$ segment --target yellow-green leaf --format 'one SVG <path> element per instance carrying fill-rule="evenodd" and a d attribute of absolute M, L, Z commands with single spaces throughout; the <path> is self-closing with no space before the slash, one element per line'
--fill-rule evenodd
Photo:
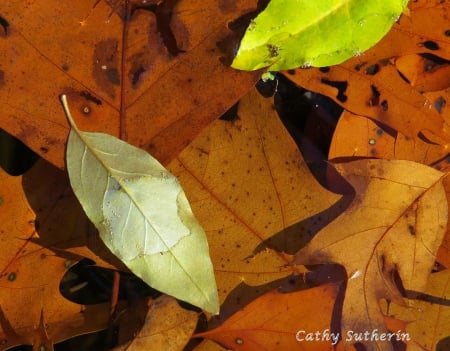
<path fill-rule="evenodd" d="M 407 4 L 408 0 L 322 0 L 318 1 L 304 0 L 271 0 L 265 9 L 254 19 L 250 23 L 242 39 L 236 56 L 231 66 L 236 69 L 247 70 L 255 70 L 270 66 L 270 70 L 274 71 L 313 66 L 318 67 L 334 65 L 360 54 L 377 43 L 389 30 L 399 17 Z"/>
<path fill-rule="evenodd" d="M 219 305 L 216 285 L 205 233 L 193 214 L 184 192 L 177 179 L 162 166 L 159 162 L 146 152 L 110 135 L 99 133 L 82 132 L 76 126 L 70 113 L 65 95 L 61 98 L 71 126 L 67 147 L 66 163 L 72 188 L 87 215 L 99 231 L 100 236 L 108 248 L 135 274 L 156 289 L 204 309 L 212 313 L 218 313 Z"/>

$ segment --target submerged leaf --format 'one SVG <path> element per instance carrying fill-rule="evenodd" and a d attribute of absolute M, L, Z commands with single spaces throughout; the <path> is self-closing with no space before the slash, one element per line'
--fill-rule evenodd
<path fill-rule="evenodd" d="M 263 12 L 251 22 L 241 42 L 240 47 L 232 64 L 234 68 L 245 70 L 255 70 L 269 66 L 272 71 L 292 69 L 302 66 L 311 66 L 320 67 L 338 64 L 353 56 L 357 56 L 378 42 L 389 30 L 398 18 L 407 4 L 407 0 L 361 1 L 357 0 L 323 0 L 319 1 L 299 0 L 272 0 Z"/>
<path fill-rule="evenodd" d="M 342 332 L 345 336 L 349 330 L 360 334 L 371 329 L 386 332 L 384 317 L 380 311 L 380 300 L 385 299 L 399 303 L 405 303 L 397 286 L 396 276 L 400 277 L 403 289 L 421 292 L 425 291 L 427 281 L 434 265 L 436 254 L 447 228 L 447 204 L 445 190 L 442 184 L 444 174 L 432 168 L 414 162 L 401 160 L 364 159 L 335 165 L 336 170 L 348 181 L 355 191 L 355 196 L 352 203 L 347 210 L 319 232 L 314 237 L 307 245 L 296 253 L 295 264 L 306 264 L 337 263 L 344 266 L 350 278 L 347 283 L 342 314 Z M 367 340 L 366 350 L 392 350 L 390 343 L 379 341 Z"/>
<path fill-rule="evenodd" d="M 72 127 L 67 144 L 67 167 L 72 187 L 84 210 L 89 218 L 97 228 L 105 245 L 137 275 L 154 288 L 200 307 L 212 313 L 218 312 L 218 299 L 212 264 L 209 257 L 206 236 L 194 216 L 184 192 L 176 178 L 170 173 L 155 159 L 146 152 L 108 134 L 82 132 L 76 127 L 69 110 L 66 98 L 63 94 L 62 99 L 67 116 Z"/>

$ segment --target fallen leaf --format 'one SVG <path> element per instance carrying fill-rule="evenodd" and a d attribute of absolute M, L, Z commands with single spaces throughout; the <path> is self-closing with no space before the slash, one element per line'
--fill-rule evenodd
<path fill-rule="evenodd" d="M 287 350 L 318 351 L 333 350 L 338 340 L 338 335 L 330 330 L 332 311 L 339 287 L 333 284 L 329 284 L 313 288 L 290 293 L 280 293 L 276 291 L 269 292 L 257 299 L 229 318 L 219 327 L 212 330 L 194 335 L 194 337 L 200 337 L 212 339 L 230 349 L 241 351 L 266 351 Z"/>
<path fill-rule="evenodd" d="M 331 160 L 352 157 L 373 157 L 387 159 L 400 159 L 413 161 L 432 166 L 439 160 L 445 160 L 448 153 L 447 146 L 429 143 L 418 137 L 411 138 L 377 123 L 370 119 L 344 111 L 341 115 L 337 124 L 331 143 L 328 158 Z"/>
<path fill-rule="evenodd" d="M 109 305 L 95 305 L 84 308 L 65 299 L 59 292 L 59 282 L 69 267 L 84 255 L 107 267 L 111 266 L 88 249 L 86 245 L 96 246 L 97 241 L 87 239 L 89 235 L 86 225 L 88 222 L 74 196 L 69 191 L 67 179 L 61 171 L 40 160 L 22 176 L 12 177 L 0 170 L 0 181 L 3 185 L 0 189 L 0 220 L 2 224 L 0 234 L 3 250 L 0 266 L 1 273 L 0 280 L 1 330 L 0 339 L 7 341 L 2 343 L 0 349 L 4 350 L 19 344 L 33 344 L 33 334 L 43 310 L 49 338 L 55 343 L 73 336 L 106 328 L 109 318 Z M 73 252 L 66 252 L 66 247 L 73 247 Z M 11 330 L 14 334 L 19 337 L 11 337 Z M 102 249 L 95 250 L 101 254 Z"/>
<path fill-rule="evenodd" d="M 198 316 L 196 312 L 187 310 L 180 307 L 176 300 L 168 296 L 163 295 L 150 303 L 149 309 L 143 326 L 134 339 L 127 345 L 114 348 L 114 351 L 127 350 L 125 351 L 146 350 L 182 351 L 189 340 L 196 327 Z"/>
<path fill-rule="evenodd" d="M 166 163 L 181 151 L 203 127 L 222 114 L 254 85 L 259 77 L 259 73 L 244 73 L 231 69 L 220 62 L 220 52 L 217 45 L 229 32 L 226 24 L 256 7 L 256 1 L 240 0 L 229 6 L 220 1 L 180 1 L 172 11 L 170 26 L 180 48 L 185 51 L 174 57 L 161 38 L 154 13 L 147 9 L 152 5 L 142 3 L 130 13 L 134 5 L 129 1 L 94 1 L 88 0 L 68 2 L 63 5 L 57 0 L 41 0 L 26 4 L 14 0 L 0 3 L 0 17 L 8 29 L 0 33 L 0 98 L 4 117 L 0 121 L 0 127 L 22 140 L 25 144 L 55 165 L 63 167 L 65 143 L 68 131 L 63 114 L 58 103 L 58 96 L 63 93 L 79 99 L 78 111 L 85 116 L 89 128 L 82 129 L 119 136 L 134 145 L 149 151 L 161 162 Z M 131 16 L 124 21 L 127 10 Z"/>
<path fill-rule="evenodd" d="M 427 139 L 446 146 L 450 140 L 450 132 L 446 121 L 448 114 L 446 110 L 444 115 L 440 113 L 428 98 L 414 89 L 401 78 L 393 64 L 389 63 L 380 63 L 370 66 L 361 63 L 360 59 L 351 59 L 340 65 L 331 67 L 322 73 L 319 69 L 297 70 L 286 76 L 293 81 L 304 88 L 329 96 L 348 111 L 358 115 L 370 118 L 397 131 L 410 138 L 417 138 L 420 133 L 425 135 Z"/>
<path fill-rule="evenodd" d="M 408 321 L 407 330 L 411 338 L 411 343 L 415 344 L 416 348 L 424 351 L 445 350 L 445 348 L 437 348 L 440 341 L 450 336 L 450 298 L 450 270 L 446 270 L 431 274 L 426 290 L 415 299 L 409 299 L 407 305 L 400 305 L 393 303 L 389 305 L 389 309 L 384 312 L 396 318 Z"/>
<path fill-rule="evenodd" d="M 339 64 L 351 57 L 357 56 L 378 42 L 398 19 L 409 1 L 405 0 L 392 0 L 372 2 L 370 6 L 357 1 L 322 1 L 318 3 L 307 1 L 300 1 L 272 0 L 262 12 L 251 21 L 240 43 L 236 56 L 233 61 L 232 67 L 245 70 L 255 70 L 270 66 L 271 71 L 293 69 L 301 66 L 306 67 L 319 67 Z"/>
<path fill-rule="evenodd" d="M 425 291 L 428 278 L 434 265 L 435 256 L 445 234 L 447 225 L 447 204 L 445 191 L 442 184 L 443 173 L 426 166 L 413 162 L 400 160 L 375 160 L 368 159 L 334 165 L 340 174 L 348 181 L 355 190 L 354 200 L 348 209 L 315 236 L 307 246 L 297 252 L 294 262 L 300 264 L 338 263 L 344 266 L 350 279 L 348 280 L 342 312 L 342 333 L 346 334 L 349 330 L 359 333 L 376 329 L 386 333 L 383 317 L 380 311 L 379 300 L 383 298 L 402 304 L 403 300 L 394 280 L 395 274 L 399 276 L 405 289 L 419 291 Z M 390 343 L 367 341 L 368 350 L 392 350 Z"/>
<path fill-rule="evenodd" d="M 221 303 L 221 318 L 238 309 L 242 303 L 274 288 L 271 284 L 278 286 L 278 280 L 293 274 L 305 272 L 305 268 L 289 266 L 293 254 L 315 233 L 339 213 L 343 204 L 339 201 L 341 197 L 324 189 L 311 174 L 296 145 L 283 125 L 272 106 L 272 100 L 263 98 L 255 89 L 240 101 L 236 118 L 230 121 L 218 120 L 213 123 L 168 166 L 169 170 L 178 177 L 189 198 L 194 212 L 207 234 Z"/>
<path fill-rule="evenodd" d="M 214 314 L 218 313 L 219 307 L 216 286 L 205 233 L 194 216 L 183 190 L 175 177 L 166 170 L 159 162 L 146 152 L 110 135 L 80 131 L 73 120 L 67 104 L 67 98 L 63 94 L 62 99 L 71 128 L 67 146 L 67 168 L 72 187 L 84 210 L 99 232 L 100 236 L 108 248 L 138 276 L 155 289 L 193 304 Z"/>
<path fill-rule="evenodd" d="M 304 88 L 329 96 L 348 111 L 358 115 L 368 117 L 389 127 L 409 138 L 417 138 L 420 133 L 433 142 L 446 146 L 450 140 L 448 123 L 449 111 L 444 109 L 446 98 L 422 93 L 421 85 L 412 87 L 409 82 L 402 78 L 401 73 L 395 65 L 395 57 L 402 55 L 431 53 L 441 60 L 449 59 L 450 41 L 447 31 L 447 17 L 450 7 L 447 2 L 436 2 L 432 4 L 425 1 L 411 2 L 410 7 L 410 15 L 403 15 L 398 23 L 394 25 L 388 35 L 372 48 L 358 57 L 352 58 L 340 65 L 322 69 L 300 69 L 288 72 L 287 77 Z"/>

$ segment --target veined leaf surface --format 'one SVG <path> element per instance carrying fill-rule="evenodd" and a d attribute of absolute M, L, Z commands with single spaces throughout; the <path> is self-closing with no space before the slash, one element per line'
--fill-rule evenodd
<path fill-rule="evenodd" d="M 367 1 L 353 0 L 271 0 L 265 10 L 252 20 L 241 41 L 239 49 L 231 66 L 236 69 L 247 70 L 255 70 L 270 66 L 270 70 L 274 71 L 313 66 L 317 67 L 328 66 L 338 64 L 353 56 L 359 55 L 375 44 L 384 36 L 399 17 L 407 4 L 408 0 L 371 0 Z"/>
<path fill-rule="evenodd" d="M 159 162 L 146 152 L 110 135 L 99 133 L 82 132 L 76 126 L 70 113 L 66 98 L 63 94 L 62 101 L 71 126 L 67 147 L 66 161 L 71 185 L 84 210 L 99 232 L 100 236 L 108 248 L 138 276 L 154 288 L 204 309 L 212 313 L 218 313 L 219 305 L 216 285 L 205 233 L 193 214 L 184 192 L 177 179 L 162 166 Z"/>

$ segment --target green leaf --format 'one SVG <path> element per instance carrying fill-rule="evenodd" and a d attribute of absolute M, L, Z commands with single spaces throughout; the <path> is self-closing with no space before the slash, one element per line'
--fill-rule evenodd
<path fill-rule="evenodd" d="M 218 297 L 213 268 L 209 255 L 208 243 L 204 231 L 194 216 L 184 192 L 176 178 L 170 173 L 155 159 L 146 152 L 110 135 L 99 133 L 82 132 L 75 125 L 68 106 L 66 96 L 62 95 L 61 99 L 71 127 L 67 145 L 66 163 L 71 185 L 86 214 L 96 227 L 104 243 L 131 271 L 155 289 L 190 303 L 214 314 L 219 312 Z"/>
<path fill-rule="evenodd" d="M 408 2 L 407 0 L 315 0 L 271 0 L 267 7 L 251 22 L 245 33 L 235 58 L 231 66 L 236 69 L 247 70 L 255 70 L 269 66 L 271 71 L 285 70 L 301 67 L 320 67 L 338 64 L 361 53 L 377 43 L 389 30 L 402 13 Z"/>

